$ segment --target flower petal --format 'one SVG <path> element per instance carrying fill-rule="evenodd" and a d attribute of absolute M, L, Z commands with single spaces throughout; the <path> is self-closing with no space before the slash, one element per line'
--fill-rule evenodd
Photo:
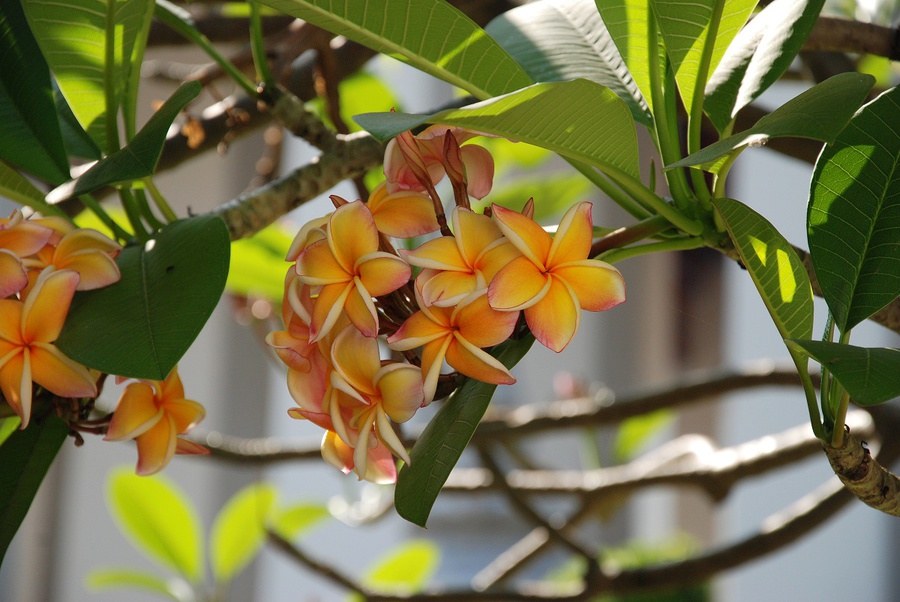
<path fill-rule="evenodd" d="M 376 337 L 378 333 L 379 324 L 377 311 L 371 296 L 365 288 L 359 278 L 355 278 L 354 282 L 356 286 L 349 292 L 344 308 L 346 314 L 352 324 L 363 334 L 367 337 Z"/>
<path fill-rule="evenodd" d="M 451 215 L 457 245 L 468 266 L 474 266 L 477 258 L 483 253 L 484 249 L 502 237 L 503 235 L 496 223 L 486 216 L 461 207 L 456 207 Z"/>
<path fill-rule="evenodd" d="M 104 440 L 111 441 L 117 441 L 130 440 L 146 432 L 151 428 L 163 417 L 164 413 L 157 405 L 153 389 L 149 386 L 140 382 L 135 382 L 128 385 L 123 392 L 113 414 Z"/>
<path fill-rule="evenodd" d="M 176 448 L 175 453 L 178 455 L 208 455 L 211 453 L 209 449 L 201 444 L 178 437 L 176 440 Z"/>
<path fill-rule="evenodd" d="M 24 345 L 21 332 L 23 304 L 21 301 L 10 299 L 0 299 L 0 341 L 6 341 L 14 345 L 19 346 Z"/>
<path fill-rule="evenodd" d="M 424 345 L 449 333 L 445 326 L 433 322 L 423 311 L 418 311 L 408 318 L 395 333 L 387 338 L 387 342 L 390 348 L 399 351 L 407 351 Z"/>
<path fill-rule="evenodd" d="M 494 204 L 492 208 L 493 216 L 500 229 L 509 241 L 523 254 L 538 266 L 545 266 L 552 243 L 552 237 L 532 219 L 510 209 Z"/>
<path fill-rule="evenodd" d="M 483 147 L 473 144 L 460 147 L 461 156 L 466 169 L 467 187 L 468 194 L 479 200 L 484 198 L 491 191 L 494 172 L 494 160 L 489 151 Z"/>
<path fill-rule="evenodd" d="M 29 282 L 25 269 L 19 257 L 10 251 L 4 249 L 0 249 L 0 299 L 8 297 L 22 290 Z"/>
<path fill-rule="evenodd" d="M 540 301 L 546 293 L 550 285 L 550 276 L 540 271 L 530 260 L 523 256 L 515 259 L 497 273 L 491 282 L 488 289 L 488 299 L 491 307 L 498 310 L 509 311 L 524 309 Z"/>
<path fill-rule="evenodd" d="M 346 445 L 334 431 L 328 430 L 324 436 L 321 445 L 321 453 L 324 460 L 341 471 L 345 474 L 349 474 L 353 469 L 353 448 Z"/>
<path fill-rule="evenodd" d="M 508 339 L 514 330 L 519 316 L 518 312 L 502 312 L 491 309 L 486 294 L 468 298 L 458 305 L 454 313 L 454 322 L 458 329 L 458 335 L 473 345 L 480 348 L 494 346 Z"/>
<path fill-rule="evenodd" d="M 383 410 L 394 422 L 401 423 L 410 419 L 423 404 L 424 396 L 421 370 L 417 367 L 404 363 L 395 362 L 383 366 L 376 377 L 375 384 L 379 391 L 382 399 L 381 406 Z"/>
<path fill-rule="evenodd" d="M 580 323 L 580 308 L 574 293 L 564 280 L 551 276 L 551 284 L 546 294 L 537 304 L 525 309 L 525 316 L 527 324 L 537 340 L 553 351 L 560 352 L 566 347 L 573 337 Z"/>
<path fill-rule="evenodd" d="M 552 272 L 554 276 L 565 280 L 575 294 L 582 309 L 589 311 L 601 311 L 609 309 L 625 301 L 625 283 L 621 274 L 614 266 L 599 260 L 588 259 L 580 261 L 569 262 L 555 268 Z"/>
<path fill-rule="evenodd" d="M 590 202 L 584 201 L 572 206 L 566 213 L 559 225 L 553 240 L 545 266 L 549 269 L 566 262 L 583 260 L 589 257 L 593 234 L 591 210 L 592 206 Z"/>
<path fill-rule="evenodd" d="M 19 428 L 25 429 L 30 419 L 32 383 L 27 351 L 7 356 L 5 361 L 0 368 L 0 390 L 9 405 L 19 416 L 22 423 Z"/>
<path fill-rule="evenodd" d="M 84 397 L 94 397 L 97 393 L 95 379 L 87 368 L 64 355 L 61 351 L 52 344 L 37 342 L 32 344 L 30 350 L 33 381 L 59 396 L 75 398 Z"/>
<path fill-rule="evenodd" d="M 11 227 L 2 227 L 2 220 L 0 220 L 0 248 L 8 250 L 19 257 L 25 257 L 36 253 L 49 242 L 53 234 L 53 230 L 38 224 L 23 219 Z"/>
<path fill-rule="evenodd" d="M 424 235 L 439 229 L 433 204 L 430 198 L 419 192 L 413 191 L 399 191 L 392 193 L 387 192 L 386 183 L 381 183 L 372 193 L 369 198 L 368 203 L 378 230 L 389 236 L 404 238 Z"/>
<path fill-rule="evenodd" d="M 366 395 L 373 396 L 376 392 L 374 380 L 381 366 L 377 339 L 364 336 L 354 328 L 348 326 L 339 333 L 332 346 L 331 353 L 332 363 L 336 371 L 355 389 Z"/>
<path fill-rule="evenodd" d="M 517 381 L 503 364 L 483 350 L 476 347 L 464 339 L 456 333 L 452 344 L 448 347 L 446 357 L 447 363 L 460 373 L 483 382 L 494 384 L 512 384 Z"/>
<path fill-rule="evenodd" d="M 425 345 L 423 349 L 421 362 L 423 377 L 423 387 L 426 403 L 430 403 L 434 398 L 447 350 L 454 339 L 451 335 L 444 338 L 433 341 Z"/>
<path fill-rule="evenodd" d="M 376 416 L 375 425 L 379 442 L 396 456 L 402 459 L 408 466 L 411 461 L 405 447 L 397 435 L 384 412 L 379 411 Z"/>
<path fill-rule="evenodd" d="M 305 248 L 297 259 L 297 274 L 301 283 L 309 285 L 328 285 L 344 283 L 352 279 L 352 264 L 346 267 L 339 263 L 333 254 L 327 240 L 320 240 Z"/>
<path fill-rule="evenodd" d="M 24 340 L 30 342 L 37 341 L 52 342 L 58 337 L 63 325 L 79 280 L 78 273 L 65 269 L 64 271 L 44 271 L 38 278 L 36 285 L 29 293 L 24 301 L 22 333 Z"/>
<path fill-rule="evenodd" d="M 355 288 L 355 284 L 351 281 L 343 284 L 334 284 L 323 286 L 314 302 L 312 317 L 309 329 L 311 335 L 309 341 L 314 342 L 325 336 L 332 328 L 338 320 L 344 308 L 347 298 Z"/>
<path fill-rule="evenodd" d="M 471 267 L 465 260 L 461 254 L 454 236 L 442 236 L 437 238 L 426 241 L 413 251 L 404 253 L 404 257 L 409 264 L 419 267 L 441 270 L 449 270 L 463 272 L 471 272 Z"/>
<path fill-rule="evenodd" d="M 185 434 L 191 430 L 200 422 L 204 419 L 206 414 L 205 409 L 201 404 L 195 401 L 186 399 L 170 399 L 164 402 L 163 407 L 165 411 L 172 419 L 176 433 L 181 434 Z"/>
<path fill-rule="evenodd" d="M 378 297 L 393 292 L 409 281 L 411 274 L 411 267 L 404 261 L 395 255 L 383 252 L 372 252 L 362 257 L 355 266 L 356 273 L 368 292 L 373 296 Z"/>
<path fill-rule="evenodd" d="M 79 228 L 68 233 L 58 242 L 56 249 L 56 255 L 61 256 L 66 256 L 86 250 L 98 251 L 105 254 L 107 253 L 114 254 L 119 252 L 123 248 L 119 244 L 98 231 L 90 228 Z"/>
<path fill-rule="evenodd" d="M 61 262 L 55 264 L 58 269 L 68 269 L 76 272 L 81 276 L 76 290 L 92 290 L 104 287 L 118 281 L 121 277 L 119 267 L 112 258 L 105 253 L 93 250 L 85 250 L 65 256 Z"/>
<path fill-rule="evenodd" d="M 174 455 L 177 444 L 176 435 L 172 419 L 165 415 L 149 430 L 136 438 L 138 454 L 138 460 L 136 470 L 136 474 L 140 476 L 148 476 L 159 472 L 169 463 Z"/>
<path fill-rule="evenodd" d="M 451 307 L 476 290 L 478 283 L 478 278 L 476 274 L 453 271 L 440 271 L 423 282 L 420 288 L 420 292 L 423 299 L 423 303 L 427 306 Z"/>
<path fill-rule="evenodd" d="M 377 250 L 378 246 L 378 233 L 374 219 L 369 209 L 360 201 L 355 201 L 339 207 L 332 215 L 329 221 L 328 240 L 329 245 L 336 260 L 347 272 L 352 272 L 352 268 L 362 256 Z"/>

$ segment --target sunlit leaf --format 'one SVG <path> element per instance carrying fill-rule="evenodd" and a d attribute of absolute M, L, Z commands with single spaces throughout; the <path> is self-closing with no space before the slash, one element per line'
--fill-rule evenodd
<path fill-rule="evenodd" d="M 127 145 L 98 162 L 78 177 L 69 181 L 50 192 L 46 198 L 48 203 L 57 203 L 82 194 L 89 193 L 104 186 L 128 182 L 145 178 L 153 174 L 160 157 L 169 127 L 184 107 L 200 93 L 202 87 L 198 81 L 184 83 L 151 117 L 144 126 Z"/>
<path fill-rule="evenodd" d="M 213 524 L 210 535 L 210 562 L 213 576 L 217 583 L 227 583 L 247 565 L 262 547 L 266 536 L 266 524 L 276 498 L 275 488 L 267 484 L 254 484 L 242 490 L 233 496 L 220 511 Z"/>
<path fill-rule="evenodd" d="M 837 327 L 843 332 L 852 328 L 900 295 L 900 121 L 900 88 L 893 88 L 862 108 L 832 144 L 828 145 L 819 157 L 813 174 L 808 212 L 808 234 L 813 266 Z"/>
<path fill-rule="evenodd" d="M 250 237 L 236 241 L 232 245 L 226 289 L 232 294 L 262 296 L 274 302 L 280 302 L 284 292 L 284 282 L 285 274 L 290 265 L 284 260 L 293 238 L 277 225 L 272 225 Z"/>
<path fill-rule="evenodd" d="M 417 0 L 413 2 L 397 0 L 368 0 L 364 2 L 349 0 L 260 0 L 261 3 L 406 62 L 423 71 L 432 74 L 481 98 L 503 94 L 531 84 L 531 80 L 517 63 L 479 27 L 459 10 L 442 0 Z"/>
<path fill-rule="evenodd" d="M 0 446 L 21 426 L 21 419 L 16 415 L 14 415 L 0 420 Z"/>
<path fill-rule="evenodd" d="M 704 109 L 717 129 L 722 132 L 741 109 L 748 105 L 783 75 L 794 59 L 814 26 L 825 0 L 774 0 L 752 19 L 748 25 L 735 37 L 706 86 L 705 93 Z"/>
<path fill-rule="evenodd" d="M 377 138 L 384 140 L 426 122 L 453 125 L 539 146 L 607 171 L 613 170 L 639 178 L 637 141 L 633 118 L 625 103 L 611 90 L 594 82 L 580 79 L 568 82 L 537 84 L 501 97 L 460 108 L 443 111 L 429 115 L 415 115 L 396 113 L 370 113 L 357 116 L 356 121 Z"/>
<path fill-rule="evenodd" d="M 626 462 L 638 455 L 649 441 L 653 437 L 666 427 L 671 424 L 675 417 L 671 411 L 662 410 L 629 418 L 621 423 L 617 430 L 613 448 L 616 460 L 620 462 Z"/>
<path fill-rule="evenodd" d="M 794 340 L 789 343 L 800 348 L 818 362 L 832 374 L 850 395 L 852 400 L 862 406 L 876 405 L 900 396 L 900 350 L 885 348 L 866 348 L 824 341 L 804 340 Z"/>
<path fill-rule="evenodd" d="M 0 565 L 14 536 L 25 517 L 38 490 L 47 472 L 68 434 L 68 426 L 53 413 L 44 420 L 32 420 L 27 429 L 14 431 L 0 446 L 0 506 Z"/>
<path fill-rule="evenodd" d="M 784 238 L 767 220 L 751 209 L 736 200 L 722 198 L 714 201 L 715 208 L 723 219 L 742 260 L 782 337 L 786 339 L 795 338 L 806 339 L 812 336 L 813 316 L 812 290 L 807 272 L 791 246 Z"/>
<path fill-rule="evenodd" d="M 270 525 L 278 534 L 287 539 L 294 539 L 327 518 L 331 516 L 326 506 L 319 504 L 310 504 L 296 504 L 278 511 L 270 518 Z"/>
<path fill-rule="evenodd" d="M 123 276 L 120 281 L 104 288 L 76 293 L 62 333 L 55 343 L 72 359 L 103 372 L 130 377 L 163 380 L 190 346 L 217 304 L 225 285 L 229 261 L 229 234 L 224 222 L 218 216 L 206 215 L 177 221 L 165 227 L 145 244 L 126 247 L 115 259 Z"/>
<path fill-rule="evenodd" d="M 94 590 L 122 589 L 137 590 L 160 595 L 177 602 L 193 602 L 194 597 L 190 584 L 178 578 L 165 578 L 146 572 L 129 569 L 97 569 L 90 572 L 85 579 L 85 583 L 88 588 Z"/>
<path fill-rule="evenodd" d="M 593 0 L 545 0 L 520 6 L 500 15 L 487 25 L 486 31 L 520 63 L 535 82 L 565 81 L 580 78 L 588 79 L 607 86 L 628 104 L 636 121 L 649 125 L 652 120 L 648 107 L 603 22 Z"/>
<path fill-rule="evenodd" d="M 367 571 L 363 579 L 363 583 L 374 591 L 402 595 L 420 592 L 427 586 L 437 569 L 440 561 L 440 550 L 437 545 L 432 542 L 423 540 L 413 540 L 403 544 L 398 548 L 392 550 L 373 567 Z"/>
<path fill-rule="evenodd" d="M 340 115 L 342 120 L 351 132 L 360 130 L 359 126 L 353 121 L 353 115 L 369 111 L 379 111 L 402 110 L 400 102 L 386 84 L 379 78 L 365 71 L 360 71 L 340 81 L 339 86 L 340 100 Z M 323 98 L 316 98 L 306 105 L 329 125 L 334 125 L 324 106 Z"/>
<path fill-rule="evenodd" d="M 749 145 L 763 146 L 770 137 L 797 137 L 832 142 L 846 125 L 857 109 L 864 101 L 874 82 L 874 77 L 853 72 L 836 75 L 805 91 L 759 120 L 753 127 L 719 141 L 685 158 L 666 167 L 702 166 L 706 168 L 715 163 L 717 159 Z"/>
<path fill-rule="evenodd" d="M 616 45 L 623 60 L 633 80 L 644 98 L 649 100 L 651 88 L 650 83 L 650 52 L 648 48 L 649 9 L 647 0 L 595 0 L 596 7 L 603 20 L 606 29 Z M 658 49 L 654 49 L 653 56 L 658 57 Z"/>
<path fill-rule="evenodd" d="M 176 571 L 192 582 L 198 582 L 203 576 L 202 558 L 203 554 L 202 528 L 194 508 L 185 494 L 169 480 L 163 476 L 144 477 L 138 476 L 128 469 L 119 469 L 110 474 L 107 484 L 107 500 L 110 511 L 120 529 L 133 545 L 162 566 Z"/>
<path fill-rule="evenodd" d="M 420 436 L 410 453 L 411 464 L 402 468 L 399 474 L 395 492 L 395 507 L 400 516 L 413 523 L 424 527 L 435 501 L 449 475 L 471 438 L 490 402 L 496 386 L 472 379 L 466 379 L 462 385 L 448 398 Z M 490 353 L 510 369 L 527 353 L 535 339 L 529 335 L 518 340 L 510 340 L 492 349 Z"/>

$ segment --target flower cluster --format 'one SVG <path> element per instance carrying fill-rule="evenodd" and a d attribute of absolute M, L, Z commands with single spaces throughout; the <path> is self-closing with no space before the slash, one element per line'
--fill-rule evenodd
<path fill-rule="evenodd" d="M 91 398 L 97 395 L 96 377 L 83 366 L 66 357 L 54 344 L 62 329 L 75 291 L 99 288 L 117 281 L 121 275 L 113 259 L 120 249 L 118 244 L 94 230 L 76 228 L 63 219 L 54 217 L 27 219 L 17 210 L 8 218 L 0 219 L 0 389 L 5 400 L 21 419 L 21 428 L 25 428 L 31 419 L 33 383 L 62 398 Z"/>
<path fill-rule="evenodd" d="M 482 198 L 491 192 L 494 162 L 485 148 L 465 142 L 477 134 L 443 126 L 432 126 L 416 137 L 407 131 L 387 144 L 384 182 L 364 202 L 332 197 L 336 209 L 331 215 L 308 222 L 297 235 L 286 259 L 293 263 L 286 277 L 282 313 L 285 330 L 269 333 L 267 341 L 288 368 L 288 388 L 298 407 L 288 411 L 292 417 L 308 420 L 326 430 L 322 444 L 323 457 L 341 470 L 375 482 L 393 482 L 396 478 L 395 456 L 409 464 L 410 458 L 393 425 L 403 423 L 438 396 L 444 364 L 462 375 L 492 384 L 514 384 L 511 372 L 486 350 L 514 336 L 521 316 L 537 340 L 558 353 L 568 345 L 578 328 L 581 310 L 601 311 L 625 301 L 622 274 L 605 262 L 589 258 L 593 232 L 590 202 L 580 202 L 568 210 L 553 237 L 534 221 L 532 200 L 519 212 L 495 205 L 483 215 L 470 209 L 469 197 Z M 435 186 L 445 176 L 450 180 L 456 205 L 448 221 Z M 420 236 L 441 231 L 411 251 L 396 251 L 390 239 Z M 378 336 L 403 360 L 382 360 Z"/>

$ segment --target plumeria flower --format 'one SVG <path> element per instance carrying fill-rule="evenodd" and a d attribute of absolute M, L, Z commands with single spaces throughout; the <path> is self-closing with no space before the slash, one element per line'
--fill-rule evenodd
<path fill-rule="evenodd" d="M 390 236 L 398 238 L 407 238 L 424 235 L 439 229 L 432 200 L 423 193 L 412 190 L 401 190 L 389 192 L 387 182 L 382 182 L 370 194 L 367 203 L 375 221 L 378 231 Z"/>
<path fill-rule="evenodd" d="M 427 307 L 419 296 L 421 310 L 412 315 L 387 341 L 392 349 L 404 351 L 423 346 L 422 367 L 426 400 L 430 402 L 434 398 L 441 369 L 444 359 L 452 368 L 465 375 L 491 384 L 514 384 L 515 379 L 503 364 L 482 349 L 506 341 L 512 333 L 519 316 L 518 312 L 498 312 L 489 306 L 486 295 L 475 293 L 460 301 L 455 307 Z"/>
<path fill-rule="evenodd" d="M 365 475 L 360 478 L 378 484 L 390 484 L 396 482 L 397 476 L 396 464 L 390 450 L 384 444 L 379 441 L 375 448 L 368 448 Z M 330 464 L 347 474 L 355 470 L 354 454 L 355 450 L 344 443 L 334 431 L 327 430 L 321 444 L 321 451 L 323 458 Z"/>
<path fill-rule="evenodd" d="M 443 125 L 432 125 L 416 136 L 407 131 L 391 140 L 386 147 L 384 165 L 384 172 L 388 182 L 388 191 L 407 190 L 425 191 L 426 187 L 421 180 L 427 175 L 432 185 L 437 184 L 445 174 L 448 163 L 445 153 L 445 136 L 453 136 L 460 147 L 460 158 L 465 167 L 469 195 L 477 199 L 482 199 L 491 191 L 494 168 L 493 158 L 485 148 L 472 144 L 463 146 L 463 143 L 476 136 L 484 135 L 459 128 Z"/>
<path fill-rule="evenodd" d="M 390 421 L 401 423 L 410 419 L 425 402 L 420 368 L 404 363 L 391 362 L 381 365 L 377 339 L 363 336 L 356 328 L 348 326 L 337 335 L 331 348 L 331 362 L 333 369 L 330 375 L 330 388 L 324 405 L 330 413 L 335 431 L 344 444 L 354 449 L 353 469 L 360 478 L 366 478 L 370 450 L 378 447 L 379 441 L 409 465 L 410 460 L 406 450 L 394 431 Z"/>
<path fill-rule="evenodd" d="M 500 229 L 490 218 L 461 207 L 455 207 L 451 216 L 455 236 L 445 236 L 427 241 L 415 250 L 404 254 L 407 261 L 412 265 L 424 268 L 417 277 L 416 284 L 425 306 L 451 307 L 473 292 L 486 292 L 488 284 L 497 272 L 521 253 L 503 237 Z"/>
<path fill-rule="evenodd" d="M 186 399 L 183 386 L 176 367 L 170 373 L 164 381 L 139 381 L 129 384 L 124 391 L 113 414 L 104 440 L 119 441 L 135 440 L 138 450 L 137 475 L 144 476 L 155 474 L 164 468 L 175 454 L 205 454 L 209 451 L 199 445 L 177 437 L 191 431 L 205 416 L 205 410 L 198 402 Z"/>
<path fill-rule="evenodd" d="M 51 240 L 32 256 L 23 260 L 31 274 L 36 274 L 50 266 L 59 270 L 67 269 L 77 272 L 80 276 L 78 290 L 92 290 L 104 287 L 118 281 L 121 277 L 119 269 L 114 259 L 122 249 L 121 245 L 95 230 L 86 228 L 76 228 L 63 220 L 59 219 L 52 222 L 45 218 L 39 222 L 49 224 L 60 237 L 56 240 Z"/>
<path fill-rule="evenodd" d="M 310 322 L 311 341 L 317 341 L 331 329 L 344 311 L 352 323 L 366 336 L 375 337 L 378 333 L 378 318 L 373 298 L 394 292 L 410 279 L 410 267 L 399 257 L 379 250 L 379 236 L 375 222 L 369 209 L 360 200 L 341 205 L 330 217 L 325 237 L 308 245 L 297 258 L 297 272 L 301 283 L 319 288 Z"/>
<path fill-rule="evenodd" d="M 0 298 L 5 298 L 21 291 L 28 285 L 27 273 L 22 259 L 36 253 L 44 247 L 54 234 L 53 230 L 25 219 L 20 210 L 15 210 L 9 218 L 0 219 Z"/>
<path fill-rule="evenodd" d="M 32 402 L 32 381 L 56 395 L 70 398 L 93 397 L 97 395 L 95 380 L 87 369 L 64 355 L 54 344 L 61 331 L 79 280 L 78 273 L 68 270 L 41 272 L 34 286 L 23 300 L 0 299 L 0 389 L 8 403 L 21 419 L 21 429 L 29 424 Z"/>
<path fill-rule="evenodd" d="M 491 307 L 503 311 L 524 310 L 527 323 L 537 340 L 558 353 L 571 341 L 579 325 L 581 309 L 599 311 L 614 307 L 625 300 L 625 285 L 621 274 L 612 265 L 599 260 L 587 259 L 592 241 L 591 203 L 585 201 L 575 205 L 566 212 L 553 238 L 531 219 L 517 212 L 493 205 L 493 216 L 504 235 L 522 254 L 497 273 L 489 285 L 488 296 Z"/>

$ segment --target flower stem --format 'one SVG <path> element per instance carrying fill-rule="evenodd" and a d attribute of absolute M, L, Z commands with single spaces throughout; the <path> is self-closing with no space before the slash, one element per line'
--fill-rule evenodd
<path fill-rule="evenodd" d="M 276 82 L 269 68 L 262 29 L 262 24 L 259 6 L 256 0 L 251 0 L 248 2 L 250 10 L 250 29 L 251 47 L 253 58 L 258 80 L 262 82 L 267 89 L 275 86 Z"/>
<path fill-rule="evenodd" d="M 179 219 L 162 194 L 156 186 L 152 179 L 148 177 L 144 181 L 145 187 L 150 194 L 156 206 L 163 215 L 166 221 L 170 223 Z"/>
<path fill-rule="evenodd" d="M 103 208 L 92 196 L 86 194 L 79 196 L 79 199 L 90 211 L 94 213 L 101 222 L 112 232 L 115 237 L 121 241 L 127 241 L 133 238 L 133 235 L 121 227 Z"/>
<path fill-rule="evenodd" d="M 691 250 L 705 246 L 705 240 L 701 237 L 689 237 L 654 243 L 646 244 L 623 248 L 614 249 L 600 255 L 598 258 L 609 263 L 614 264 L 625 259 L 647 254 L 659 252 Z"/>

